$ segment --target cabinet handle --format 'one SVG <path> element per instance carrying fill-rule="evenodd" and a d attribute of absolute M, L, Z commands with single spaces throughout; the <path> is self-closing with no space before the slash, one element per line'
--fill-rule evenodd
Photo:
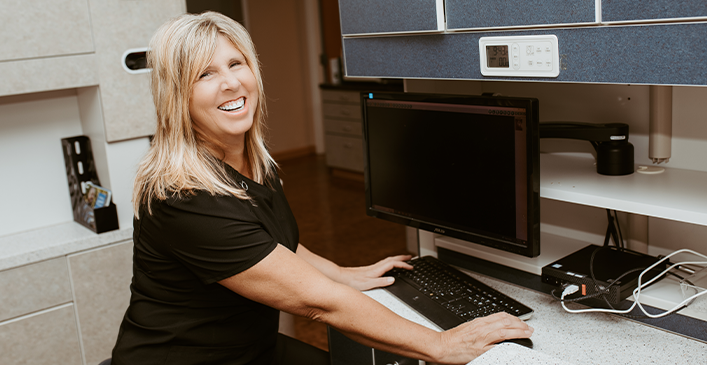
<path fill-rule="evenodd" d="M 147 68 L 147 60 L 146 56 L 148 48 L 145 47 L 141 48 L 130 49 L 126 50 L 123 55 L 121 65 L 125 71 L 131 74 L 136 74 L 148 72 L 152 69 Z"/>

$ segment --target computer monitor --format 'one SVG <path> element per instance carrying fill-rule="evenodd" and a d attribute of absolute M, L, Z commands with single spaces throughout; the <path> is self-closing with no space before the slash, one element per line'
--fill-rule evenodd
<path fill-rule="evenodd" d="M 538 100 L 530 98 L 378 92 L 361 93 L 363 118 L 366 202 L 368 215 L 530 257 L 538 256 L 540 252 Z"/>

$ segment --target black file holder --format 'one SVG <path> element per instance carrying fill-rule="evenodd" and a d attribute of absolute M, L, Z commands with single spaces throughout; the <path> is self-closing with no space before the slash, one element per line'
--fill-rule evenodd
<path fill-rule="evenodd" d="M 76 136 L 78 137 L 65 138 L 61 140 L 72 207 L 74 220 L 96 233 L 100 233 L 108 231 L 119 229 L 116 205 L 111 201 L 107 207 L 99 208 L 93 208 L 84 198 L 85 186 L 87 182 L 91 182 L 96 185 L 101 186 L 96 170 L 90 140 L 87 136 Z"/>

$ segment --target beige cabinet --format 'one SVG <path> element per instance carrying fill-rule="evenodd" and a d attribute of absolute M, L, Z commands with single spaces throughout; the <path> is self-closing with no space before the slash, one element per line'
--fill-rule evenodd
<path fill-rule="evenodd" d="M 3 357 L 0 362 L 10 364 L 82 364 L 77 323 L 73 304 L 69 272 L 65 257 L 54 259 L 6 270 L 0 272 L 0 336 L 0 353 Z"/>
<path fill-rule="evenodd" d="M 14 95 L 48 91 L 99 86 L 100 90 L 101 128 L 105 127 L 105 141 L 111 142 L 147 136 L 154 133 L 155 123 L 155 112 L 149 88 L 149 73 L 128 73 L 123 67 L 123 57 L 126 51 L 148 47 L 150 39 L 161 24 L 174 17 L 185 12 L 185 2 L 180 0 L 123 1 L 109 0 L 27 0 L 23 1 L 0 1 L 0 23 L 3 29 L 0 33 L 0 72 L 4 78 L 0 88 L 0 96 Z"/>
<path fill-rule="evenodd" d="M 31 364 L 94 365 L 109 357 L 116 340 L 120 323 L 129 303 L 132 272 L 132 241 L 113 244 L 83 252 L 6 270 L 0 272 L 0 364 Z"/>
<path fill-rule="evenodd" d="M 0 85 L 0 96 L 12 95 L 81 87 L 99 84 L 95 70 L 94 47 L 89 6 L 87 0 L 26 0 L 24 1 L 1 1 L 0 22 L 2 26 L 0 33 L 0 72 L 3 76 L 3 81 Z"/>
<path fill-rule="evenodd" d="M 326 158 L 326 162 L 329 167 L 357 172 L 363 172 L 364 164 L 362 133 L 362 121 L 360 101 L 360 93 L 356 91 L 345 91 L 324 89 L 322 93 L 322 98 L 324 121 Z"/>

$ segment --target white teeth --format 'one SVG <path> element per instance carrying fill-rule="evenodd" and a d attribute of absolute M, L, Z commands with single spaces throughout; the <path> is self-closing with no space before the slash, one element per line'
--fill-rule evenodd
<path fill-rule="evenodd" d="M 218 109 L 226 111 L 232 111 L 237 110 L 243 108 L 243 107 L 245 103 L 245 98 L 242 97 L 237 100 L 229 102 L 228 103 L 218 107 Z"/>

